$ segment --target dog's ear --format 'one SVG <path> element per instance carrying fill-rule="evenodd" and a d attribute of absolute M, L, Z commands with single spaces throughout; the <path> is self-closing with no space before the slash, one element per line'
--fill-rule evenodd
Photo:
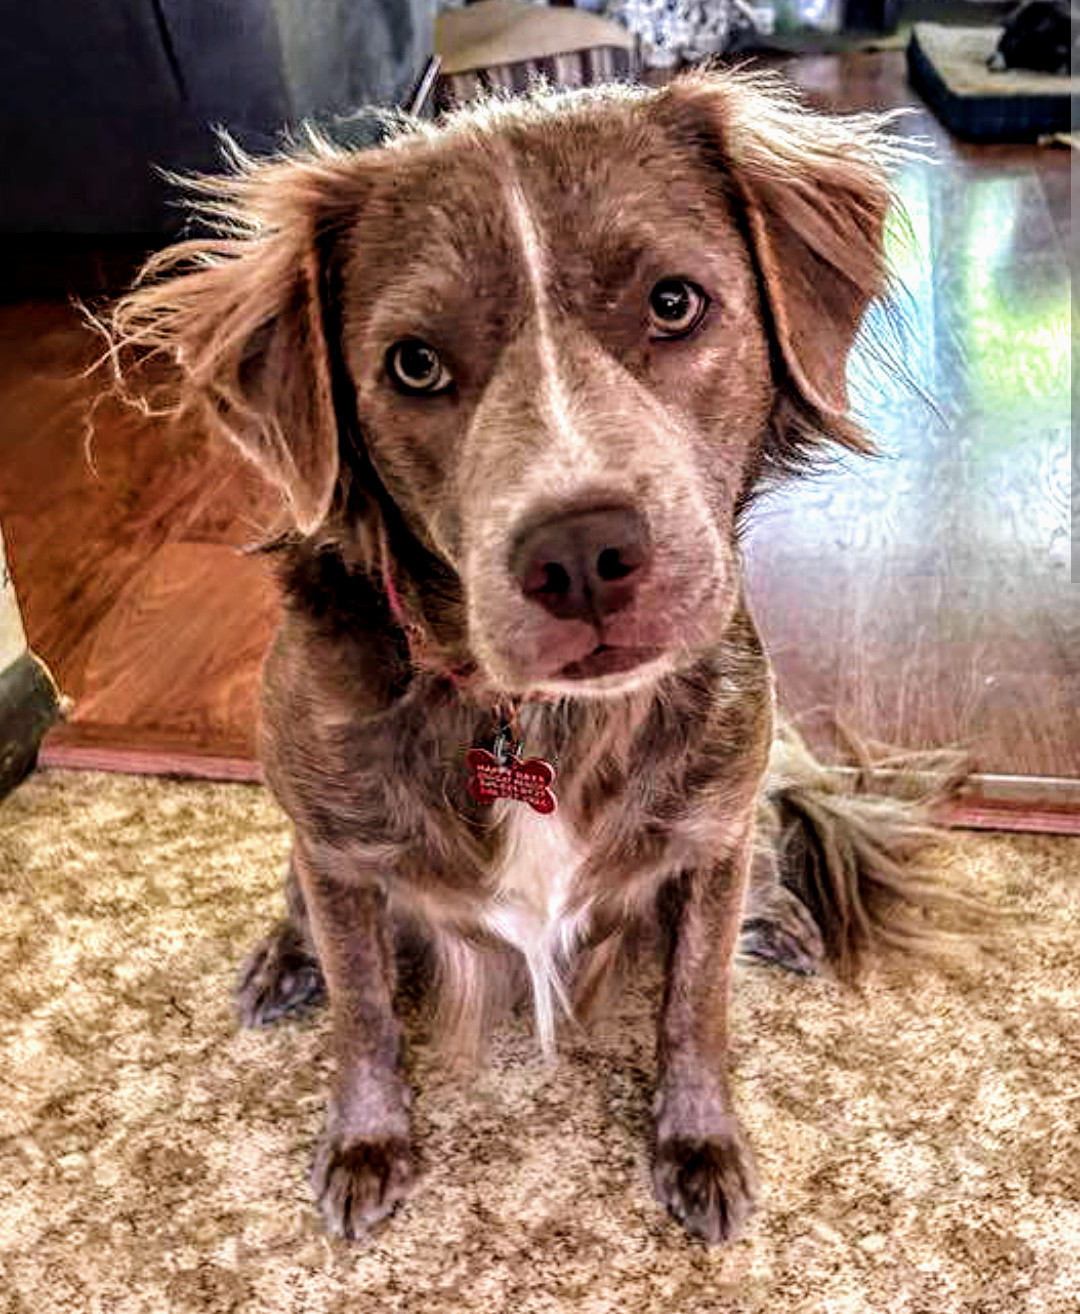
<path fill-rule="evenodd" d="M 881 133 L 889 116 L 828 116 L 810 111 L 776 78 L 758 73 L 697 73 L 677 80 L 665 93 L 682 142 L 706 156 L 743 219 L 784 370 L 799 401 L 821 420 L 829 435 L 852 447 L 867 447 L 856 426 L 846 422 L 848 403 L 845 370 L 848 355 L 868 304 L 888 289 L 883 228 L 892 197 L 886 166 L 895 153 Z"/>
<path fill-rule="evenodd" d="M 339 473 L 339 440 L 330 343 L 328 339 L 327 266 L 334 230 L 359 214 L 367 175 L 361 154 L 342 152 L 314 138 L 305 153 L 258 163 L 234 151 L 233 173 L 189 181 L 200 217 L 212 225 L 217 235 L 183 241 L 150 259 L 134 290 L 116 305 L 107 328 L 117 358 L 127 350 L 169 358 L 179 371 L 179 394 L 170 407 L 180 416 L 200 416 L 235 443 L 285 494 L 293 523 L 306 535 L 317 529 L 329 512 Z"/>

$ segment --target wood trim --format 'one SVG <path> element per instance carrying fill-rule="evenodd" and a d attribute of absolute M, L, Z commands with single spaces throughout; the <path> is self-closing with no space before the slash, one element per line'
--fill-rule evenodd
<path fill-rule="evenodd" d="M 91 771 L 150 776 L 166 776 L 227 783 L 262 783 L 262 775 L 257 763 L 239 758 L 178 752 L 165 753 L 132 749 L 127 750 L 59 743 L 43 747 L 38 756 L 39 766 L 49 769 Z"/>
<path fill-rule="evenodd" d="M 988 806 L 1043 807 L 1051 810 L 1080 811 L 1080 779 L 984 773 L 975 772 L 967 777 L 963 786 L 962 797 L 965 802 L 984 804 Z M 916 783 L 925 773 L 882 770 L 874 775 L 885 785 L 894 780 Z M 831 768 L 837 776 L 851 781 L 865 773 L 853 767 L 839 766 Z M 925 775 L 926 789 L 932 788 L 932 776 Z"/>
<path fill-rule="evenodd" d="M 959 796 L 941 807 L 938 812 L 939 821 L 950 828 L 1064 835 L 1080 835 L 1080 781 L 1066 778 L 974 773 L 967 779 Z M 837 767 L 833 769 L 839 777 L 853 780 L 859 772 L 849 767 Z M 911 784 L 913 773 L 892 773 L 884 770 L 879 777 L 886 785 L 893 774 L 902 775 Z M 929 791 L 934 783 L 928 777 L 926 784 Z"/>
<path fill-rule="evenodd" d="M 39 764 L 50 769 L 89 770 L 153 776 L 174 776 L 201 780 L 246 783 L 262 782 L 262 774 L 258 762 L 238 744 L 234 751 L 202 750 L 188 738 L 134 732 L 127 728 L 71 723 L 56 728 L 47 737 L 39 753 Z M 939 820 L 950 828 L 1058 835 L 1080 835 L 1080 780 L 982 774 L 971 777 L 961 797 L 940 809 Z M 856 773 L 852 768 L 836 767 L 838 776 L 853 778 Z"/>
<path fill-rule="evenodd" d="M 950 828 L 1013 833 L 1034 833 L 1059 836 L 1080 836 L 1080 811 L 1061 811 L 1048 808 L 1014 807 L 1001 803 L 979 806 L 961 803 L 949 806 L 941 811 L 940 822 Z"/>
<path fill-rule="evenodd" d="M 98 771 L 151 776 L 168 776 L 224 782 L 252 783 L 262 781 L 262 771 L 247 745 L 217 745 L 203 748 L 192 737 L 133 730 L 128 727 L 71 722 L 56 727 L 46 738 L 39 752 L 39 765 L 51 769 Z"/>

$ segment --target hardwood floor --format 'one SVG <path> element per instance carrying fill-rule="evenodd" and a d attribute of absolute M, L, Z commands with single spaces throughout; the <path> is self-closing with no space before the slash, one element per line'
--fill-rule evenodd
<path fill-rule="evenodd" d="M 913 163 L 898 179 L 911 230 L 906 242 L 898 226 L 892 244 L 903 324 L 889 345 L 926 398 L 872 361 L 858 362 L 852 377 L 858 405 L 885 454 L 874 463 L 849 459 L 811 482 L 790 486 L 762 511 L 748 539 L 749 569 L 759 616 L 777 667 L 782 702 L 810 716 L 819 748 L 835 751 L 835 720 L 877 740 L 913 747 L 959 745 L 971 751 L 987 803 L 1080 812 L 1080 587 L 1072 581 L 1069 493 L 1071 324 L 1069 152 L 1020 147 L 974 147 L 952 142 L 904 85 L 896 55 L 793 60 L 786 70 L 810 95 L 833 107 L 913 106 L 901 132 L 931 142 L 936 163 Z"/>
<path fill-rule="evenodd" d="M 83 377 L 99 350 L 74 309 L 60 302 L 0 307 L 0 516 L 9 544 L 10 564 L 30 641 L 76 704 L 71 721 L 50 734 L 44 752 L 47 761 L 109 766 L 112 753 L 139 750 L 145 765 L 164 753 L 164 767 L 186 768 L 188 758 L 214 775 L 239 773 L 220 764 L 238 758 L 251 776 L 259 665 L 275 618 L 275 594 L 262 562 L 238 551 L 267 522 L 268 498 L 244 462 L 222 446 L 133 411 L 105 393 L 102 376 Z"/>
<path fill-rule="evenodd" d="M 753 600 L 777 667 L 782 700 L 806 721 L 819 748 L 837 755 L 837 720 L 866 738 L 915 747 L 957 744 L 970 749 L 984 786 L 965 816 L 971 822 L 1080 829 L 1080 586 L 1070 581 L 1070 161 L 1068 151 L 958 145 L 919 108 L 898 130 L 931 140 L 939 164 L 912 163 L 899 178 L 913 240 L 889 239 L 900 280 L 903 327 L 885 340 L 928 400 L 867 355 L 852 372 L 857 403 L 885 452 L 878 461 L 846 460 L 775 495 L 757 510 L 747 542 Z M 82 375 L 95 346 L 71 309 L 57 302 L 0 307 L 0 515 L 31 641 L 76 701 L 74 717 L 47 742 L 47 761 L 251 777 L 258 667 L 276 613 L 263 563 L 236 550 L 266 523 L 268 501 L 233 455 L 124 409 Z M 815 98 L 841 109 L 914 104 L 898 53 L 795 59 L 784 69 Z M 85 413 L 92 404 L 95 433 L 88 445 Z"/>

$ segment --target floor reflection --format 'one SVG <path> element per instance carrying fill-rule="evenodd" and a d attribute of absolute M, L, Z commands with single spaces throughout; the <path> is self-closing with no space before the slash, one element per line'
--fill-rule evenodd
<path fill-rule="evenodd" d="M 867 462 L 845 457 L 812 481 L 791 487 L 758 512 L 749 539 L 749 568 L 756 605 L 778 668 L 782 696 L 800 712 L 825 709 L 871 737 L 922 746 L 960 742 L 974 749 L 980 770 L 1080 777 L 1080 588 L 1069 583 L 1071 286 L 1057 217 L 1035 166 L 1017 166 L 1015 153 L 998 168 L 989 158 L 909 164 L 897 180 L 902 206 L 888 228 L 888 253 L 898 289 L 892 307 L 871 314 L 848 375 L 854 406 L 883 449 L 882 460 Z"/>

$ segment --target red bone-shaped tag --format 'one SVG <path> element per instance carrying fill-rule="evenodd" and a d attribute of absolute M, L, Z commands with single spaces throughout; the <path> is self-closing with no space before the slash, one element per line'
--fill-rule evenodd
<path fill-rule="evenodd" d="M 471 795 L 478 803 L 488 804 L 501 797 L 524 802 L 540 814 L 550 814 L 556 810 L 557 800 L 550 788 L 555 778 L 555 768 L 547 761 L 537 758 L 522 760 L 508 753 L 502 763 L 493 753 L 481 748 L 471 748 L 465 755 L 470 774 L 468 786 Z"/>

